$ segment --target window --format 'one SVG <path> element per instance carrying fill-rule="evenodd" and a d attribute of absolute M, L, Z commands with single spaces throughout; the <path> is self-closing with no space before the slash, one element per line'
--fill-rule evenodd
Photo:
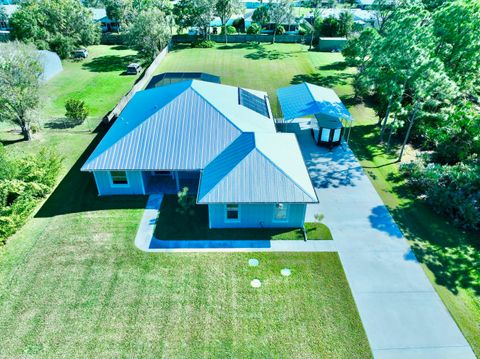
<path fill-rule="evenodd" d="M 128 185 L 128 180 L 127 176 L 126 171 L 112 171 L 110 172 L 112 184 L 115 185 Z"/>
<path fill-rule="evenodd" d="M 162 176 L 171 175 L 171 172 L 169 171 L 153 171 L 154 173 L 154 175 L 158 176 Z"/>
<path fill-rule="evenodd" d="M 276 203 L 274 209 L 274 215 L 273 220 L 279 222 L 287 221 L 288 219 L 288 205 L 281 203 Z"/>
<path fill-rule="evenodd" d="M 225 208 L 226 210 L 225 217 L 226 221 L 231 222 L 237 222 L 240 220 L 239 205 L 237 204 L 227 204 Z"/>

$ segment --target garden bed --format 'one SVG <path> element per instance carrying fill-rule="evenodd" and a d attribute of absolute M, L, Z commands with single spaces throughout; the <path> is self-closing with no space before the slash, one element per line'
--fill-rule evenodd
<path fill-rule="evenodd" d="M 156 225 L 154 234 L 155 238 L 162 240 L 271 240 L 304 240 L 303 231 L 299 228 L 246 228 L 212 229 L 208 228 L 208 207 L 205 205 L 195 205 L 193 215 L 182 215 L 176 210 L 179 208 L 176 195 L 166 195 L 163 199 Z M 327 226 L 321 223 L 306 223 L 305 228 L 308 240 L 332 240 L 331 233 Z"/>

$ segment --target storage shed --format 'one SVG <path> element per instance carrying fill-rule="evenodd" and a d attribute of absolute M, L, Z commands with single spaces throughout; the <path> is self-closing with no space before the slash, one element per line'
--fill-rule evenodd
<path fill-rule="evenodd" d="M 332 147 L 340 144 L 347 126 L 348 130 L 346 141 L 347 143 L 353 119 L 349 112 L 335 92 L 331 89 L 326 88 L 308 83 L 302 83 L 300 84 L 282 88 L 277 91 L 278 98 L 284 118 L 287 123 L 295 119 L 313 116 L 311 120 L 311 126 L 312 134 L 317 144 L 325 146 Z"/>

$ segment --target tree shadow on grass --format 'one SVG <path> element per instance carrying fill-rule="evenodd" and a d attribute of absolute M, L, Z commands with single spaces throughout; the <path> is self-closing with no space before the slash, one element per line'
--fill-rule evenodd
<path fill-rule="evenodd" d="M 75 127 L 79 125 L 80 124 L 76 122 L 66 118 L 57 118 L 44 123 L 43 127 L 51 129 L 70 129 Z"/>
<path fill-rule="evenodd" d="M 106 55 L 108 56 L 103 56 L 92 59 L 90 62 L 86 62 L 82 64 L 82 68 L 86 69 L 92 72 L 109 72 L 126 70 L 127 65 L 133 62 L 138 62 L 139 60 L 138 56 L 132 55 L 123 56 L 113 55 Z"/>
<path fill-rule="evenodd" d="M 98 196 L 94 179 L 92 174 L 87 172 L 81 172 L 80 169 L 98 144 L 107 130 L 106 126 L 100 126 L 97 129 L 97 135 L 73 166 L 61 181 L 34 217 L 42 218 L 73 213 L 114 209 L 127 209 L 144 208 L 146 204 L 146 196 L 112 196 L 102 197 Z"/>
<path fill-rule="evenodd" d="M 342 71 L 348 68 L 348 66 L 346 62 L 344 61 L 339 61 L 337 62 L 321 66 L 318 67 L 319 70 L 324 71 Z"/>
<path fill-rule="evenodd" d="M 391 213 L 404 234 L 413 242 L 411 246 L 419 262 L 424 263 L 434 274 L 436 283 L 444 286 L 453 293 L 457 294 L 460 288 L 473 290 L 478 296 L 480 292 L 480 244 L 472 241 L 478 237 L 480 233 L 471 233 L 458 230 L 440 217 L 424 204 L 417 200 L 403 206 L 395 208 Z"/>
<path fill-rule="evenodd" d="M 333 75 L 329 75 L 325 76 L 319 73 L 312 73 L 310 74 L 301 74 L 295 75 L 291 81 L 291 84 L 297 84 L 301 83 L 306 82 L 320 86 L 325 87 L 331 88 L 336 86 L 347 85 L 352 77 L 352 75 L 347 73 L 338 73 Z"/>
<path fill-rule="evenodd" d="M 250 47 L 256 49 L 256 51 L 245 55 L 244 57 L 248 59 L 255 60 L 280 60 L 294 56 L 292 52 L 285 52 L 279 51 L 275 49 L 269 50 L 263 45 L 259 44 L 255 44 Z"/>

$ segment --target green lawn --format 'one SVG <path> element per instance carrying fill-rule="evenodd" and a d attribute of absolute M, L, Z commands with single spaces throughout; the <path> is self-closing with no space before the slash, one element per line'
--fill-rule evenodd
<path fill-rule="evenodd" d="M 274 113 L 279 116 L 279 107 L 275 92 L 277 88 L 302 81 L 306 81 L 335 89 L 349 109 L 356 121 L 352 131 L 350 145 L 380 195 L 411 244 L 430 280 L 476 353 L 480 357 L 480 309 L 478 257 L 478 248 L 473 245 L 479 234 L 464 232 L 454 227 L 444 218 L 436 214 L 428 207 L 417 199 L 410 197 L 402 181 L 398 177 L 398 165 L 393 154 L 384 154 L 384 149 L 378 145 L 378 130 L 376 126 L 377 119 L 372 107 L 357 101 L 353 97 L 354 92 L 351 84 L 355 70 L 346 66 L 340 53 L 328 53 L 308 52 L 307 47 L 299 44 L 264 44 L 260 45 L 233 44 L 225 46 L 220 45 L 215 49 L 193 49 L 181 47 L 171 53 L 159 67 L 157 73 L 172 71 L 194 71 L 207 72 L 221 76 L 222 83 L 247 87 L 268 91 Z M 407 151 L 405 158 L 413 157 L 411 151 Z"/>
<path fill-rule="evenodd" d="M 303 232 L 297 228 L 277 229 L 273 228 L 257 229 L 240 228 L 238 229 L 208 229 L 208 208 L 204 205 L 195 205 L 192 209 L 192 214 L 183 214 L 179 213 L 178 197 L 175 195 L 166 195 L 162 202 L 154 234 L 157 239 L 166 240 L 184 240 L 188 239 L 201 240 L 295 240 L 304 240 Z M 319 223 L 306 223 L 305 226 L 308 240 L 333 240 L 330 231 L 326 225 Z"/>
<path fill-rule="evenodd" d="M 0 346 L 3 357 L 65 357 L 116 358 L 120 357 L 167 358 L 253 358 L 367 358 L 371 357 L 367 340 L 338 257 L 334 253 L 222 254 L 149 254 L 141 252 L 135 247 L 133 241 L 147 198 L 134 196 L 103 198 L 97 197 L 92 176 L 78 172 L 80 164 L 86 159 L 83 155 L 34 218 L 0 250 Z M 264 283 L 261 289 L 250 288 L 250 280 L 259 278 Z M 250 268 L 246 262 L 252 257 L 260 259 L 260 267 Z M 280 268 L 289 267 L 293 274 L 287 278 L 280 276 Z"/>
<path fill-rule="evenodd" d="M 90 117 L 94 120 L 101 118 L 115 106 L 123 95 L 129 91 L 138 76 L 125 75 L 123 74 L 128 64 L 138 59 L 136 52 L 120 46 L 97 45 L 88 47 L 89 55 L 87 59 L 80 61 L 67 60 L 63 61 L 63 71 L 45 84 L 42 88 L 41 94 L 43 99 L 42 103 L 41 116 L 44 122 L 48 122 L 54 119 L 63 118 L 65 111 L 65 102 L 72 97 L 85 101 L 90 111 Z"/>

